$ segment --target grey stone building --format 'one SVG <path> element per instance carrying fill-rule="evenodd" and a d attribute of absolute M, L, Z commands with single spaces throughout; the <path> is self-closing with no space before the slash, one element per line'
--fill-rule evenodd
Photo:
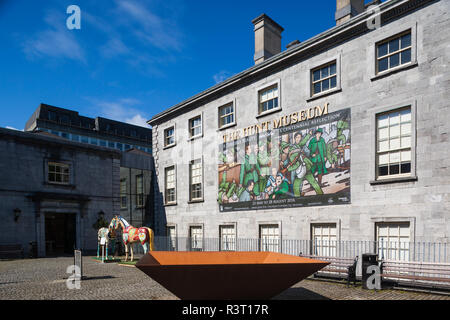
<path fill-rule="evenodd" d="M 0 205 L 1 211 L 0 242 L 4 244 L 21 244 L 27 256 L 29 252 L 29 242 L 36 242 L 38 257 L 55 254 L 73 253 L 73 247 L 95 251 L 97 246 L 97 233 L 93 226 L 102 214 L 107 221 L 115 214 L 119 213 L 119 182 L 121 155 L 120 151 L 69 141 L 42 133 L 29 133 L 0 128 L 0 147 L 2 151 L 0 157 Z"/>
<path fill-rule="evenodd" d="M 154 226 L 152 178 L 154 174 L 153 157 L 148 153 L 134 148 L 123 152 L 115 149 L 71 141 L 43 131 L 23 132 L 0 128 L 0 144 L 2 152 L 0 158 L 0 207 L 2 223 L 0 229 L 0 244 L 21 244 L 26 256 L 31 253 L 30 241 L 37 243 L 37 256 L 73 254 L 73 248 L 81 248 L 86 253 L 97 252 L 97 222 L 102 219 L 107 223 L 112 219 L 113 215 L 120 214 L 133 226 Z M 126 185 L 122 190 L 124 181 Z"/>
<path fill-rule="evenodd" d="M 254 66 L 154 116 L 149 122 L 153 131 L 153 152 L 158 185 L 155 191 L 156 215 L 166 219 L 167 234 L 173 237 L 190 237 L 200 240 L 210 238 L 232 239 L 249 238 L 273 240 L 271 250 L 280 250 L 279 240 L 288 239 L 318 240 L 326 244 L 335 241 L 367 241 L 388 243 L 391 259 L 411 259 L 409 244 L 423 242 L 448 243 L 450 235 L 450 152 L 448 136 L 450 127 L 450 38 L 449 1 L 405 0 L 375 1 L 367 6 L 361 1 L 337 0 L 336 26 L 306 41 L 293 41 L 286 50 L 281 51 L 281 35 L 283 28 L 264 14 L 254 20 L 255 40 Z"/>

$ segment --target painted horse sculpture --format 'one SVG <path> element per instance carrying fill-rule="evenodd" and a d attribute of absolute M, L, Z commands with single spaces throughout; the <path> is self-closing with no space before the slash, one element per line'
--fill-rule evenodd
<path fill-rule="evenodd" d="M 106 259 L 108 259 L 108 250 L 109 242 L 110 238 L 109 237 L 110 233 L 108 228 L 103 227 L 98 230 L 98 235 L 97 239 L 98 241 L 97 258 L 99 258 L 100 250 L 100 246 L 103 245 L 105 246 L 106 250 Z M 101 239 L 103 238 L 105 239 L 105 243 L 103 244 L 101 244 Z"/>
<path fill-rule="evenodd" d="M 114 235 L 117 229 L 122 228 L 122 236 L 126 254 L 125 261 L 129 260 L 128 259 L 128 248 L 130 248 L 131 256 L 131 261 L 133 261 L 133 249 L 132 245 L 135 243 L 140 242 L 144 250 L 145 255 L 149 250 L 152 251 L 154 250 L 154 235 L 153 230 L 147 227 L 143 227 L 137 228 L 130 225 L 123 217 L 119 216 L 115 216 L 112 220 L 109 226 L 109 230 L 110 234 Z"/>

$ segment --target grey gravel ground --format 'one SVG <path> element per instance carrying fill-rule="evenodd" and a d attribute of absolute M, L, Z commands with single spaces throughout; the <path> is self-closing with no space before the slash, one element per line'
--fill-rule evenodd
<path fill-rule="evenodd" d="M 107 263 L 103 264 L 95 261 L 90 257 L 83 257 L 83 273 L 87 278 L 81 282 L 81 290 L 69 290 L 66 285 L 66 280 L 69 275 L 66 271 L 67 267 L 73 264 L 73 257 L 60 257 L 58 258 L 28 259 L 22 260 L 0 261 L 0 300 L 18 299 L 35 300 L 105 300 L 177 300 L 178 298 L 140 271 L 133 267 L 122 266 L 115 263 Z M 303 280 L 274 298 L 280 300 L 322 300 L 326 299 L 341 300 L 416 300 L 443 299 L 450 300 L 450 296 L 424 293 L 409 292 L 394 290 L 371 291 L 353 287 L 347 288 L 345 284 L 311 280 Z"/>

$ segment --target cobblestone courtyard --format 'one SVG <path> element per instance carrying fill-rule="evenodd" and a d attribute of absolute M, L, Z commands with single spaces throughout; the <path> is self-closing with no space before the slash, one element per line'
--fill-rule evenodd
<path fill-rule="evenodd" d="M 89 257 L 83 257 L 83 273 L 87 278 L 82 281 L 80 290 L 69 290 L 66 286 L 66 280 L 69 274 L 65 273 L 68 266 L 73 265 L 73 258 L 67 257 L 53 258 L 0 261 L 0 300 L 15 299 L 68 299 L 72 300 L 81 299 L 96 300 L 100 299 L 117 300 L 137 300 L 141 299 L 150 300 L 177 300 L 177 298 L 150 278 L 134 267 L 121 266 L 115 263 L 100 264 Z M 347 288 L 344 284 L 329 282 L 309 280 L 303 280 L 279 295 L 274 299 L 287 300 L 321 300 L 325 299 L 342 300 L 412 300 L 444 299 L 450 300 L 450 296 L 394 290 L 370 291 L 359 288 Z"/>

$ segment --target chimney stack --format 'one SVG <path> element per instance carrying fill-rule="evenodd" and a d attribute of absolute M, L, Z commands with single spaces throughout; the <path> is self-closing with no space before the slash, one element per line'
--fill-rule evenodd
<path fill-rule="evenodd" d="M 365 11 L 365 9 L 364 0 L 336 0 L 336 11 L 335 15 L 336 25 L 339 25 L 349 20 L 353 17 Z"/>
<path fill-rule="evenodd" d="M 255 50 L 254 59 L 256 65 L 275 55 L 281 52 L 281 34 L 284 30 L 282 27 L 265 14 L 262 14 L 253 20 L 255 36 Z"/>

